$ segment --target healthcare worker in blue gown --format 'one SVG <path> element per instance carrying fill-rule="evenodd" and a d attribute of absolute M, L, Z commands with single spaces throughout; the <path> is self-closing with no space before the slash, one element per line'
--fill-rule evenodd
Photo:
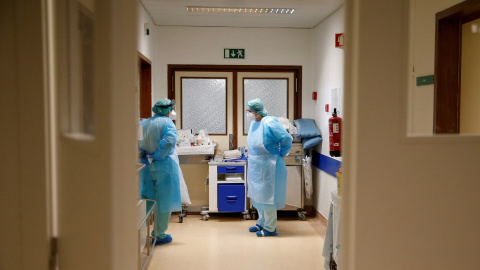
<path fill-rule="evenodd" d="M 148 166 L 140 174 L 142 183 L 141 192 L 141 198 L 155 200 L 157 204 L 156 215 L 156 226 L 157 236 L 155 245 L 167 244 L 173 241 L 171 235 L 165 233 L 167 229 L 172 211 L 181 211 L 182 207 L 179 177 L 179 167 L 174 158 L 174 152 L 177 139 L 176 127 L 170 118 L 173 113 L 171 111 L 174 105 L 173 101 L 166 99 L 157 101 L 152 110 L 155 115 L 141 122 L 143 130 L 143 140 L 139 141 L 140 153 L 140 161 Z M 151 207 L 151 203 L 146 205 Z"/>
<path fill-rule="evenodd" d="M 247 171 L 248 195 L 258 212 L 258 217 L 257 224 L 253 227 L 249 228 L 249 232 L 256 232 L 256 236 L 276 236 L 277 210 L 285 207 L 286 193 L 287 169 L 284 161 L 282 157 L 288 154 L 292 145 L 292 137 L 279 122 L 276 117 L 268 116 L 261 99 L 252 99 L 247 104 L 247 118 L 252 121 L 249 128 L 247 140 L 248 148 L 248 167 Z"/>

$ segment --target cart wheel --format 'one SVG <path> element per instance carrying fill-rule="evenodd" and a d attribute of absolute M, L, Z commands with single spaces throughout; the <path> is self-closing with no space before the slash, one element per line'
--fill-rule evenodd
<path fill-rule="evenodd" d="M 208 221 L 209 217 L 208 215 L 204 215 L 203 218 L 204 221 Z"/>
<path fill-rule="evenodd" d="M 304 213 L 300 212 L 298 214 L 298 219 L 302 221 L 306 220 L 306 215 Z"/>
<path fill-rule="evenodd" d="M 179 223 L 183 223 L 183 217 L 180 216 L 179 219 Z"/>
<path fill-rule="evenodd" d="M 243 216 L 244 220 L 249 220 L 250 219 L 250 215 L 248 214 L 244 214 Z"/>
<path fill-rule="evenodd" d="M 256 219 L 256 215 L 253 211 L 251 214 L 251 218 L 252 220 Z"/>

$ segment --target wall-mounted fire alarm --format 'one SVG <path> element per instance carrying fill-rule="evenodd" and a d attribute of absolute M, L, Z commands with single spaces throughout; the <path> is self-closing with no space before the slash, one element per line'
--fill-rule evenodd
<path fill-rule="evenodd" d="M 335 47 L 338 48 L 343 48 L 344 44 L 344 33 L 336 33 L 335 36 Z"/>

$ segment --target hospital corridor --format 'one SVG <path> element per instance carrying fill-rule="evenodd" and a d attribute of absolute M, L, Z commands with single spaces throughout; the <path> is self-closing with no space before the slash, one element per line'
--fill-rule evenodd
<path fill-rule="evenodd" d="M 232 214 L 225 216 L 215 215 L 206 223 L 197 215 L 187 216 L 182 223 L 178 223 L 178 218 L 173 216 L 168 230 L 174 235 L 174 242 L 170 245 L 161 246 L 153 254 L 145 269 L 255 269 L 259 268 L 268 269 L 318 269 L 324 262 L 324 258 L 318 255 L 318 251 L 323 248 L 323 242 L 326 226 L 317 219 L 309 219 L 305 222 L 299 222 L 296 217 L 288 214 L 279 217 L 278 228 L 283 237 L 272 239 L 260 239 L 246 229 L 251 225 L 252 221 L 242 220 L 241 216 Z"/>
<path fill-rule="evenodd" d="M 480 0 L 64 0 L 1 0 L 0 9 L 0 270 L 155 270 L 159 269 L 304 270 L 423 270 L 478 269 L 480 264 L 480 180 L 480 75 Z"/>

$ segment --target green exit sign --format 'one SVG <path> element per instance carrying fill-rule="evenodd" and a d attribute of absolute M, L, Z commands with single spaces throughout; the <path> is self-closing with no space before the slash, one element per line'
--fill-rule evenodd
<path fill-rule="evenodd" d="M 244 59 L 245 57 L 245 49 L 224 49 L 224 58 L 240 59 Z"/>
<path fill-rule="evenodd" d="M 430 75 L 426 76 L 418 77 L 417 78 L 416 84 L 417 86 L 430 85 L 434 83 L 434 75 Z"/>

